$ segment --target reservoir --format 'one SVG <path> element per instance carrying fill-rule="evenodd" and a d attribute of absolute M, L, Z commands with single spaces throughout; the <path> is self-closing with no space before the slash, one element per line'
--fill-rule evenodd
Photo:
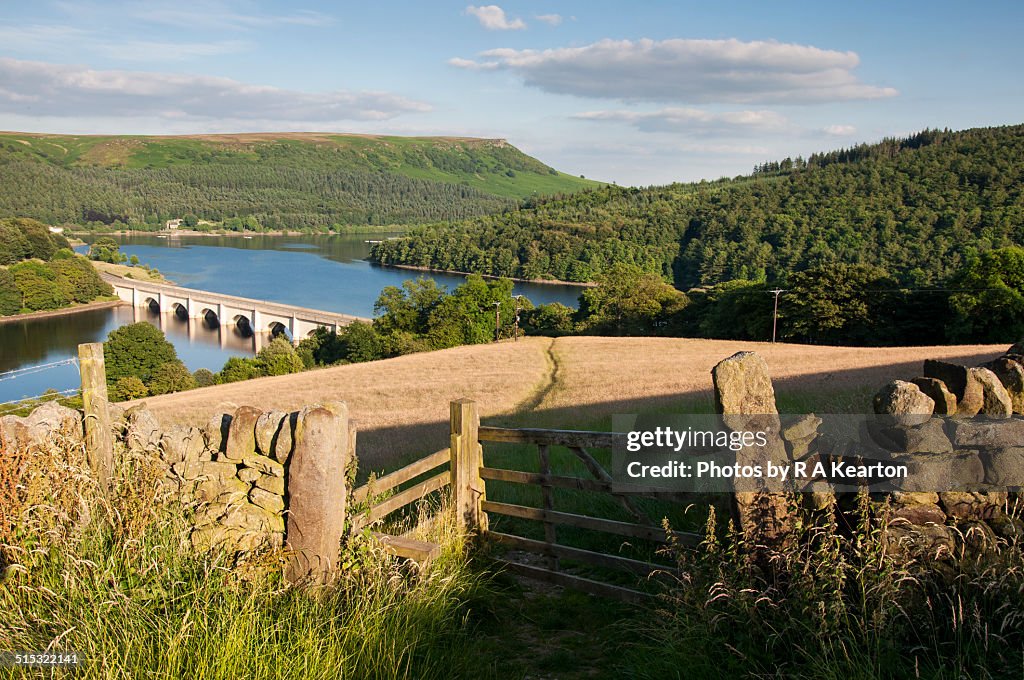
<path fill-rule="evenodd" d="M 382 289 L 424 275 L 451 289 L 465 281 L 463 276 L 382 267 L 367 262 L 371 241 L 389 238 L 395 234 L 352 234 L 332 236 L 217 236 L 185 235 L 160 238 L 154 235 L 116 236 L 123 252 L 160 271 L 169 280 L 186 287 L 372 318 L 374 304 Z M 229 356 L 252 356 L 257 348 L 253 337 L 243 337 L 234 327 L 210 328 L 204 322 L 193 320 L 193 326 L 171 314 L 156 314 L 124 306 L 0 325 L 0 403 L 37 395 L 48 389 L 66 390 L 80 384 L 76 366 L 64 365 L 33 372 L 4 375 L 7 371 L 41 365 L 77 356 L 77 344 L 104 340 L 112 329 L 136 321 L 148 321 L 162 328 L 189 369 L 219 370 Z M 558 302 L 575 307 L 582 288 L 566 285 L 517 283 L 515 293 L 525 295 L 535 304 Z"/>

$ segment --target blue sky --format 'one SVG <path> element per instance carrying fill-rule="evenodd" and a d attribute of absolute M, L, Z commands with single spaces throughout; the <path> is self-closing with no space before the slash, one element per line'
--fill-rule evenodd
<path fill-rule="evenodd" d="M 620 183 L 641 185 L 743 174 L 760 161 L 830 149 L 934 127 L 961 128 L 1024 122 L 1024 43 L 1019 38 L 1024 6 L 1014 3 L 893 2 L 503 2 L 498 5 L 469 5 L 464 2 L 259 2 L 255 0 L 120 2 L 45 1 L 0 4 L 0 129 L 38 132 L 167 134 L 295 130 L 501 137 L 563 171 Z"/>

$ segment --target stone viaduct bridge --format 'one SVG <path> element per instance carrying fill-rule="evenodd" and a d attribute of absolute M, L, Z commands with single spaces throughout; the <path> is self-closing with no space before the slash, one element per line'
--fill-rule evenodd
<path fill-rule="evenodd" d="M 308 336 L 320 326 L 337 331 L 356 320 L 371 321 L 364 318 L 338 313 L 298 307 L 285 304 L 246 298 L 166 284 L 145 282 L 103 273 L 102 278 L 112 286 L 120 299 L 138 309 L 147 309 L 162 314 L 174 314 L 183 319 L 205 320 L 210 327 L 235 325 L 243 334 L 251 333 L 258 338 L 261 334 L 286 335 L 295 343 Z"/>

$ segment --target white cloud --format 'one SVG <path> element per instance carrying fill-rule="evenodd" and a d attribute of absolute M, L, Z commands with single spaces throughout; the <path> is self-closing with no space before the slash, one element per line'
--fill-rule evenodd
<path fill-rule="evenodd" d="M 823 132 L 832 136 L 840 136 L 844 137 L 856 134 L 857 129 L 854 125 L 834 124 L 823 128 Z"/>
<path fill-rule="evenodd" d="M 856 53 L 820 49 L 812 46 L 765 41 L 671 39 L 660 41 L 603 40 L 586 46 L 543 50 L 494 49 L 482 53 L 480 61 L 466 60 L 454 65 L 464 68 L 508 70 L 520 76 L 526 85 L 553 93 L 605 99 L 689 103 L 724 102 L 804 103 L 883 98 L 897 95 L 896 89 L 864 84 L 852 73 L 860 61 Z"/>
<path fill-rule="evenodd" d="M 280 124 L 318 124 L 346 121 L 386 120 L 402 114 L 430 111 L 430 105 L 387 92 L 338 90 L 329 92 L 307 92 L 246 83 L 220 77 L 119 70 L 95 70 L 82 66 L 18 60 L 0 57 L 0 113 L 46 117 L 82 117 L 133 118 L 146 117 L 173 121 L 257 120 Z"/>
<path fill-rule="evenodd" d="M 544 14 L 540 15 L 535 15 L 534 18 L 553 27 L 560 25 L 563 21 L 563 17 L 558 14 Z"/>
<path fill-rule="evenodd" d="M 471 5 L 466 7 L 466 13 L 476 17 L 481 25 L 488 30 L 517 30 L 526 28 L 526 24 L 521 19 L 517 18 L 511 20 L 507 17 L 505 12 L 501 7 L 496 5 L 476 6 Z"/>
<path fill-rule="evenodd" d="M 764 132 L 781 129 L 787 125 L 786 119 L 776 112 L 763 110 L 754 110 L 719 112 L 711 112 L 700 109 L 684 107 L 671 107 L 651 112 L 642 112 L 619 110 L 590 111 L 572 115 L 574 119 L 583 120 L 627 123 L 644 132 L 672 132 L 703 136 L 710 135 Z"/>

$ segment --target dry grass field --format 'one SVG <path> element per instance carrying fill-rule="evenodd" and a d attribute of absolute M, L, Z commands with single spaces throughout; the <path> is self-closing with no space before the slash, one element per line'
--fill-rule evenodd
<path fill-rule="evenodd" d="M 380 469 L 446 446 L 448 401 L 464 396 L 478 400 L 483 418 L 492 423 L 514 421 L 542 427 L 591 427 L 612 414 L 645 410 L 708 408 L 711 401 L 710 370 L 716 362 L 738 351 L 755 350 L 767 360 L 784 410 L 802 407 L 821 412 L 870 408 L 870 395 L 888 380 L 919 376 L 923 359 L 936 357 L 973 366 L 1000 354 L 1006 347 L 985 345 L 897 348 L 852 348 L 664 338 L 571 337 L 554 339 L 532 338 L 492 345 L 471 346 L 211 387 L 145 400 L 162 423 L 204 424 L 218 407 L 228 403 L 289 411 L 317 401 L 343 400 L 359 426 L 359 454 L 366 468 Z"/>

